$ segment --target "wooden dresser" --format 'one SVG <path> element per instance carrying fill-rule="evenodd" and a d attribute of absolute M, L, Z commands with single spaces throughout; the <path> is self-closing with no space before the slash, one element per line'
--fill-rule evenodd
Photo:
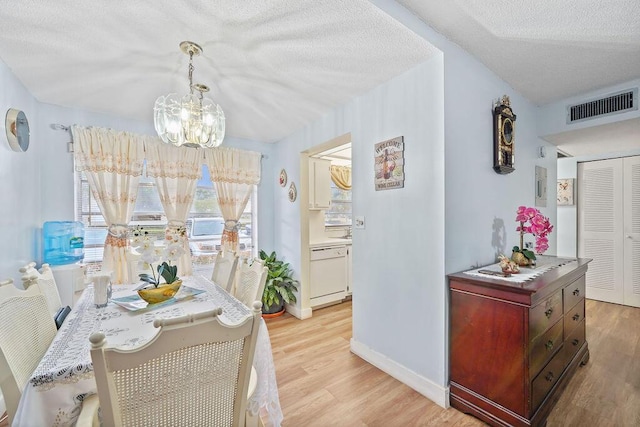
<path fill-rule="evenodd" d="M 587 362 L 589 357 L 588 345 L 585 339 L 585 275 L 589 259 L 570 260 L 552 257 L 541 257 L 543 265 L 564 264 L 523 283 L 512 283 L 492 276 L 480 277 L 462 272 L 449 275 L 450 306 L 450 405 L 495 426 L 532 426 L 545 425 L 547 417 L 578 366 Z"/>

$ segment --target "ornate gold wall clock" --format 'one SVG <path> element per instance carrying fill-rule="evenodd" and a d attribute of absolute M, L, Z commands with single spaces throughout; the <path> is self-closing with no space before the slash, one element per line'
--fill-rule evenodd
<path fill-rule="evenodd" d="M 500 174 L 506 174 L 514 171 L 515 157 L 515 125 L 516 117 L 510 105 L 510 101 L 508 96 L 504 95 L 496 104 L 493 110 L 494 132 L 494 170 Z"/>

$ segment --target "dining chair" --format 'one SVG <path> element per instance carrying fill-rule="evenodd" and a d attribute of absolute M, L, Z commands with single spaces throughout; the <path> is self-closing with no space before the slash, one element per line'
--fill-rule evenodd
<path fill-rule="evenodd" d="M 238 257 L 234 251 L 218 251 L 215 261 L 211 280 L 218 285 L 224 288 L 228 293 L 232 293 L 235 275 L 238 262 Z"/>
<path fill-rule="evenodd" d="M 11 279 L 0 282 L 0 311 L 2 318 L 0 325 L 0 388 L 4 397 L 10 425 L 17 409 L 22 392 L 31 375 L 43 357 L 56 334 L 56 329 L 53 318 L 49 312 L 46 299 L 37 286 L 32 286 L 25 290 L 17 289 Z"/>
<path fill-rule="evenodd" d="M 253 315 L 240 324 L 230 326 L 220 321 L 221 308 L 170 319 L 156 319 L 153 324 L 159 331 L 151 341 L 137 348 L 128 350 L 107 347 L 105 335 L 99 332 L 90 335 L 91 353 L 103 424 L 108 425 L 137 426 L 145 425 L 162 426 L 191 425 L 196 426 L 244 426 L 246 422 L 247 398 L 257 337 L 261 316 L 261 303 L 257 302 L 252 307 Z"/>
<path fill-rule="evenodd" d="M 234 296 L 250 308 L 255 301 L 262 301 L 262 297 L 268 274 L 268 268 L 263 263 L 262 259 L 254 258 L 250 264 L 245 260 L 240 264 L 238 274 Z"/>
<path fill-rule="evenodd" d="M 52 271 L 49 264 L 43 264 L 39 272 L 35 267 L 35 262 L 31 262 L 19 269 L 22 274 L 23 272 L 22 279 L 24 290 L 34 285 L 37 286 L 46 299 L 48 309 L 51 315 L 54 317 L 62 306 L 62 304 L 58 288 Z"/>

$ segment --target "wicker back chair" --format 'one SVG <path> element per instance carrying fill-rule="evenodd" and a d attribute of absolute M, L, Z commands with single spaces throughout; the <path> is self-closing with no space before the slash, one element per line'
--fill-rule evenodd
<path fill-rule="evenodd" d="M 229 326 L 219 321 L 218 315 L 222 313 L 222 308 L 172 319 L 156 319 L 153 325 L 161 329 L 150 342 L 138 348 L 130 350 L 107 348 L 104 333 L 93 333 L 90 338 L 92 346 L 91 353 L 103 421 L 104 425 L 139 426 L 244 426 L 246 421 L 247 396 L 260 318 L 261 304 L 256 303 L 253 308 L 253 315 L 240 325 Z"/>
<path fill-rule="evenodd" d="M 263 264 L 262 260 L 255 258 L 250 266 L 247 262 L 242 262 L 239 268 L 238 278 L 236 282 L 236 288 L 234 294 L 235 297 L 249 307 L 251 307 L 254 301 L 262 301 L 262 297 L 268 274 L 268 268 Z"/>
<path fill-rule="evenodd" d="M 56 334 L 56 327 L 53 319 L 48 310 L 46 299 L 35 286 L 25 290 L 21 290 L 15 287 L 11 279 L 0 282 L 0 311 L 2 318 L 0 325 L 0 388 L 4 397 L 10 425 L 15 414 L 23 390 L 31 375 L 43 357 Z"/>
<path fill-rule="evenodd" d="M 219 251 L 216 257 L 211 280 L 218 285 L 224 288 L 227 292 L 231 293 L 233 287 L 236 269 L 238 262 L 238 256 L 232 251 Z"/>
<path fill-rule="evenodd" d="M 47 305 L 51 316 L 54 316 L 62 306 L 62 304 L 58 288 L 52 271 L 49 264 L 43 264 L 39 272 L 35 267 L 35 262 L 31 262 L 19 270 L 22 274 L 23 287 L 26 289 L 33 285 L 37 286 L 46 299 Z"/>

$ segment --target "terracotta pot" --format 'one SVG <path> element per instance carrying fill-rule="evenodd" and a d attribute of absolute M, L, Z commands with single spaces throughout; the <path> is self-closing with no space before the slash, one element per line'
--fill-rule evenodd
<path fill-rule="evenodd" d="M 178 291 L 182 284 L 181 279 L 170 284 L 164 284 L 160 285 L 156 288 L 141 289 L 137 291 L 139 296 L 144 300 L 150 304 L 154 304 L 162 302 L 167 300 L 173 297 Z"/>
<path fill-rule="evenodd" d="M 285 308 L 283 307 L 280 311 L 273 313 L 264 313 L 263 312 L 262 317 L 266 319 L 273 318 L 281 316 L 285 313 Z"/>

